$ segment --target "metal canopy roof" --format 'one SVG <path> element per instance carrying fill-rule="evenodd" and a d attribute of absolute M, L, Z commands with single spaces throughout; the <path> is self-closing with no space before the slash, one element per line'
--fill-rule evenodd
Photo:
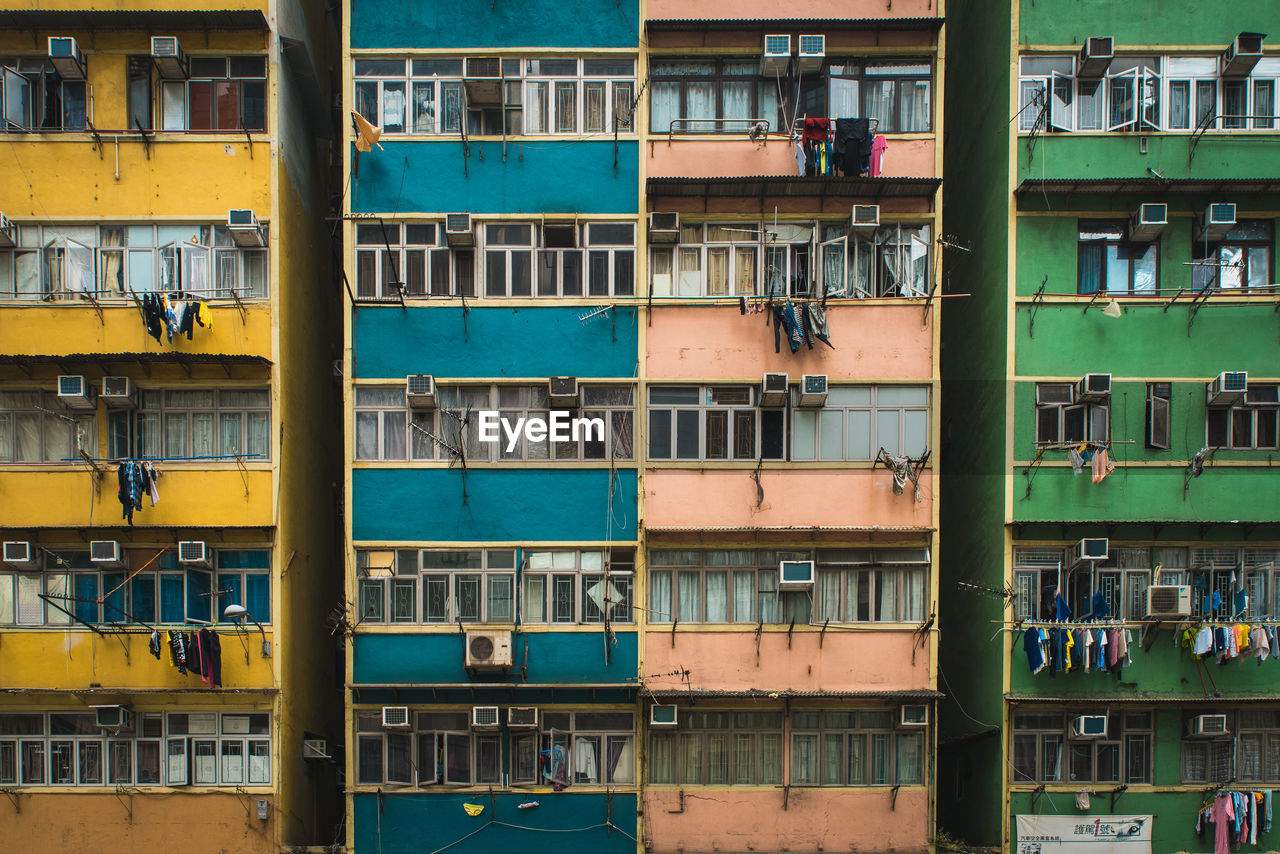
<path fill-rule="evenodd" d="M 1024 179 L 1014 192 L 1020 196 L 1039 194 L 1161 194 L 1210 194 L 1224 192 L 1235 194 L 1266 193 L 1280 192 L 1280 178 L 1191 178 L 1163 179 L 1152 177 L 1131 177 L 1127 178 L 1084 178 Z"/>
<path fill-rule="evenodd" d="M 192 10 L 175 11 L 151 9 L 119 10 L 70 10 L 0 10 L 0 29 L 59 29 L 73 32 L 87 30 L 164 30 L 175 31 L 231 30 L 268 30 L 268 23 L 262 11 L 255 9 L 239 9 L 196 11 Z"/>
<path fill-rule="evenodd" d="M 872 691 L 803 691 L 793 690 L 769 691 L 761 689 L 733 690 L 701 690 L 653 688 L 645 688 L 640 691 L 641 696 L 668 698 L 724 698 L 763 699 L 767 700 L 797 698 L 870 699 L 909 700 L 925 701 L 941 699 L 947 696 L 939 691 L 928 689 Z"/>
<path fill-rule="evenodd" d="M 647 179 L 647 190 L 650 195 L 696 198 L 724 197 L 749 198 L 782 197 L 824 198 L 829 197 L 917 197 L 932 195 L 942 183 L 938 178 L 850 177 L 772 176 L 715 177 L 709 178 L 674 177 L 651 177 Z"/>
<path fill-rule="evenodd" d="M 646 22 L 646 28 L 651 31 L 756 29 L 767 26 L 776 28 L 799 27 L 806 31 L 859 30 L 924 30 L 939 31 L 945 20 L 940 16 L 928 17 L 900 17 L 839 19 L 773 18 L 713 19 L 651 19 Z"/>

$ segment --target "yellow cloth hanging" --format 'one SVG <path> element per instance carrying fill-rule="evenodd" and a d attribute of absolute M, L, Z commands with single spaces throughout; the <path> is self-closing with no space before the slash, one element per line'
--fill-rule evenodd
<path fill-rule="evenodd" d="M 204 327 L 210 329 L 212 328 L 212 314 L 206 302 L 200 301 L 198 306 L 197 319 L 200 324 Z"/>
<path fill-rule="evenodd" d="M 478 816 L 484 811 L 484 806 L 475 804 L 465 803 L 464 802 L 463 807 L 468 816 L 474 817 Z"/>

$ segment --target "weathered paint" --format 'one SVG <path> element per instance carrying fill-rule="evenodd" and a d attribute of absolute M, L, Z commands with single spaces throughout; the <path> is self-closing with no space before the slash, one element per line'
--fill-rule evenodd
<path fill-rule="evenodd" d="M 621 306 L 584 324 L 579 318 L 591 308 L 538 306 L 498 308 L 471 305 L 466 312 L 460 307 L 357 307 L 354 312 L 353 327 L 355 375 L 359 379 L 380 378 L 402 380 L 408 374 L 428 373 L 439 379 L 477 377 L 485 378 L 570 376 L 623 378 L 635 376 L 637 361 L 637 310 Z M 430 349 L 404 346 L 406 342 L 431 342 Z"/>
<path fill-rule="evenodd" d="M 800 19 L 809 18 L 824 19 L 919 17 L 933 17 L 939 14 L 938 4 L 932 0 L 897 0 L 890 6 L 875 0 L 796 0 L 781 8 L 769 0 L 700 0 L 695 4 L 674 0 L 649 0 L 646 4 L 646 17 L 651 20 L 676 19 L 701 20 L 728 19 L 770 19 L 775 18 Z"/>
<path fill-rule="evenodd" d="M 59 305 L 44 303 L 6 306 L 5 352 L 9 354 L 46 355 L 64 352 L 91 353 L 188 353 L 271 357 L 271 313 L 269 303 L 246 301 L 244 317 L 234 306 L 212 306 L 213 328 L 196 327 L 190 341 L 182 334 L 171 341 L 158 342 L 147 333 L 138 309 L 131 300 L 126 304 L 103 304 L 101 320 L 92 307 L 82 302 Z"/>
<path fill-rule="evenodd" d="M 794 382 L 804 373 L 825 373 L 832 384 L 865 380 L 927 381 L 932 375 L 933 338 L 931 325 L 922 325 L 922 308 L 920 304 L 864 305 L 854 301 L 831 301 L 826 309 L 833 349 L 819 342 L 791 353 L 783 336 L 780 353 L 775 351 L 773 326 L 766 324 L 767 313 L 740 315 L 736 301 L 717 306 L 661 305 L 653 309 L 653 324 L 646 329 L 646 375 L 653 381 L 666 379 L 735 378 L 758 383 L 764 372 L 788 372 Z"/>
<path fill-rule="evenodd" d="M 645 639 L 645 669 L 660 676 L 645 679 L 649 689 L 725 691 L 894 691 L 930 689 L 928 640 L 921 646 L 915 625 L 903 630 L 858 631 L 834 628 L 822 633 L 815 631 L 765 631 L 757 638 L 755 631 L 675 631 L 653 624 Z M 687 681 L 672 673 L 694 663 Z"/>
<path fill-rule="evenodd" d="M 636 470 L 620 469 L 613 473 L 613 519 L 607 517 L 611 475 L 608 469 L 471 468 L 464 473 L 461 469 L 376 469 L 352 470 L 352 539 L 368 541 L 500 541 L 523 542 L 628 541 L 636 538 Z"/>
<path fill-rule="evenodd" d="M 650 851 L 662 854 L 690 851 L 894 851 L 903 854 L 923 854 L 930 849 L 930 833 L 926 821 L 919 820 L 929 812 L 929 796 L 926 787 L 901 787 L 894 798 L 888 786 L 869 788 L 793 788 L 784 794 L 780 787 L 724 787 L 691 797 L 675 787 L 647 788 L 643 795 Z"/>
<path fill-rule="evenodd" d="M 454 141 L 393 141 L 383 137 L 382 149 L 361 155 L 359 178 L 353 178 L 351 211 L 384 214 L 394 211 L 529 214 L 634 214 L 637 210 L 638 144 L 633 140 L 567 142 L 554 138 L 529 138 L 507 141 Z"/>
<path fill-rule="evenodd" d="M 569 632 L 521 632 L 513 645 L 513 659 L 518 667 L 527 664 L 528 673 L 489 676 L 483 681 L 513 684 L 597 684 L 620 683 L 635 679 L 637 664 L 637 634 L 633 631 L 620 631 L 614 626 L 615 641 L 609 651 L 609 662 L 605 662 L 605 645 L 602 631 L 596 630 Z M 472 681 L 464 666 L 464 637 L 455 630 L 448 633 L 358 633 L 353 640 L 355 684 L 457 684 Z"/>
<path fill-rule="evenodd" d="M 744 136 L 723 140 L 677 138 L 669 141 L 664 133 L 658 135 L 648 149 L 647 173 L 649 177 L 684 177 L 795 176 L 799 174 L 794 145 L 785 137 L 770 137 L 764 145 L 750 141 Z M 885 177 L 935 177 L 935 141 L 930 138 L 901 138 L 889 135 L 881 173 Z"/>
<path fill-rule="evenodd" d="M 1101 35 L 1114 37 L 1117 50 L 1123 45 L 1191 44 L 1225 48 L 1239 32 L 1252 30 L 1266 32 L 1275 14 L 1274 5 L 1268 0 L 1242 0 L 1231 5 L 1229 15 L 1206 14 L 1204 4 L 1195 0 L 1164 0 L 1135 9 L 1130 4 L 1107 2 L 1062 2 L 1046 3 L 1033 0 L 1014 0 L 1019 6 L 1019 41 L 1028 44 L 1082 44 L 1084 38 Z"/>
<path fill-rule="evenodd" d="M 350 0 L 350 49 L 401 48 L 440 48 L 455 49 L 530 46 L 566 48 L 635 48 L 638 43 L 639 14 L 636 0 L 605 4 L 587 0 L 528 0 L 519 4 L 426 4 L 405 0 Z"/>
<path fill-rule="evenodd" d="M 910 483 L 903 495 L 893 495 L 893 476 L 882 467 L 875 469 L 761 469 L 759 484 L 766 496 L 757 507 L 757 486 L 752 474 L 755 469 L 713 470 L 650 468 L 645 475 L 645 527 L 713 527 L 726 525 L 753 527 L 788 526 L 811 527 L 884 526 L 912 526 L 926 529 L 932 526 L 933 474 L 928 468 L 919 474 L 921 501 L 915 503 Z"/>

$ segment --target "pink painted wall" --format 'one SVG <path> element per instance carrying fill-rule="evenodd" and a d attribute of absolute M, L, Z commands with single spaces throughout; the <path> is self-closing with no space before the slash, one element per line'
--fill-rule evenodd
<path fill-rule="evenodd" d="M 781 526 L 932 526 L 932 469 L 920 472 L 921 501 L 915 503 L 910 483 L 902 495 L 892 494 L 892 475 L 881 466 L 874 469 L 762 469 L 759 480 L 766 499 L 758 509 L 756 486 L 749 469 L 726 470 L 649 468 L 645 474 L 645 522 L 648 527 Z"/>
<path fill-rule="evenodd" d="M 893 0 L 892 4 L 879 0 L 792 0 L 781 7 L 775 0 L 698 0 L 692 3 L 687 0 L 648 0 L 646 17 L 652 20 L 665 19 L 702 19 L 811 18 L 860 18 L 934 17 L 942 14 L 939 7 L 941 0 Z"/>
<path fill-rule="evenodd" d="M 687 139 L 678 138 L 668 141 L 665 131 L 651 139 L 649 146 L 648 176 L 653 177 L 694 177 L 795 176 L 799 174 L 793 147 L 785 137 L 770 137 L 766 143 L 752 142 L 743 134 L 725 140 Z M 934 138 L 918 139 L 905 139 L 889 136 L 882 172 L 886 177 L 935 177 L 935 142 Z"/>
<path fill-rule="evenodd" d="M 666 673 L 687 668 L 690 681 L 668 676 L 646 679 L 646 688 L 680 690 L 850 691 L 931 690 L 929 675 L 930 643 L 918 647 L 912 630 L 856 631 L 828 629 L 821 641 L 818 631 L 793 631 L 789 645 L 786 632 L 766 631 L 761 634 L 758 658 L 754 630 L 738 632 L 676 632 L 674 647 L 671 642 L 672 632 L 656 630 L 646 633 L 645 670 L 650 673 Z"/>
<path fill-rule="evenodd" d="M 923 301 L 892 305 L 832 301 L 826 308 L 834 350 L 818 342 L 812 351 L 804 347 L 792 355 L 784 342 L 781 353 L 774 353 L 773 328 L 765 325 L 765 313 L 740 316 L 737 302 L 715 306 L 661 306 L 654 309 L 652 325 L 647 328 L 646 374 L 651 380 L 716 377 L 758 381 L 764 372 L 786 372 L 796 379 L 803 373 L 827 373 L 833 383 L 864 378 L 929 381 L 933 372 L 932 323 L 937 311 L 932 309 L 928 325 L 922 325 Z"/>
<path fill-rule="evenodd" d="M 726 787 L 702 791 L 685 788 L 683 810 L 678 788 L 646 788 L 644 802 L 647 850 L 660 854 L 676 852 L 769 852 L 866 851 L 920 854 L 928 850 L 930 808 L 925 787 L 903 787 L 898 793 L 894 810 L 890 810 L 890 788 L 840 789 L 808 788 L 790 790 L 785 811 L 781 788 Z"/>

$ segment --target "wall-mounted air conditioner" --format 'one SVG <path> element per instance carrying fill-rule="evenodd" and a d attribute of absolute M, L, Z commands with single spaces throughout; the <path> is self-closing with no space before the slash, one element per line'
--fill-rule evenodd
<path fill-rule="evenodd" d="M 799 70 L 803 72 L 811 72 L 821 70 L 825 59 L 825 35 L 819 34 L 800 34 L 798 38 L 798 46 L 797 59 Z"/>
<path fill-rule="evenodd" d="M 322 738 L 307 738 L 303 740 L 302 751 L 302 758 L 305 760 L 328 760 L 332 759 L 327 740 Z"/>
<path fill-rule="evenodd" d="M 472 730 L 483 730 L 492 731 L 500 728 L 500 708 L 496 706 L 476 706 L 472 707 L 471 726 Z"/>
<path fill-rule="evenodd" d="M 125 566 L 126 556 L 118 541 L 104 541 L 90 541 L 90 562 L 96 566 L 106 568 L 121 568 Z"/>
<path fill-rule="evenodd" d="M 60 401 L 69 409 L 82 410 L 91 410 L 97 407 L 93 390 L 84 376 L 76 375 L 62 375 L 57 378 L 57 395 Z"/>
<path fill-rule="evenodd" d="M 467 57 L 464 61 L 464 87 L 468 106 L 502 106 L 503 85 L 501 71 L 501 58 L 496 56 L 487 57 Z"/>
<path fill-rule="evenodd" d="M 130 377 L 120 376 L 108 376 L 103 378 L 103 385 L 100 397 L 109 409 L 133 409 L 136 405 L 136 398 Z"/>
<path fill-rule="evenodd" d="M 651 727 L 674 727 L 678 725 L 678 706 L 675 704 L 659 704 L 655 703 L 650 708 L 650 717 L 649 722 Z"/>
<path fill-rule="evenodd" d="M 778 589 L 782 591 L 795 590 L 807 590 L 812 588 L 814 584 L 815 562 L 811 560 L 782 560 L 779 566 L 779 574 Z"/>
<path fill-rule="evenodd" d="M 1107 715 L 1080 715 L 1073 718 L 1071 722 L 1071 737 L 1076 738 L 1104 738 L 1107 734 Z"/>
<path fill-rule="evenodd" d="M 1232 43 L 1221 56 L 1221 76 L 1227 78 L 1239 78 L 1249 76 L 1257 62 L 1262 58 L 1264 33 L 1242 32 L 1234 39 Z"/>
<path fill-rule="evenodd" d="M 91 705 L 95 712 L 95 723 L 97 727 L 111 732 L 116 733 L 133 728 L 133 713 L 128 707 L 121 705 Z"/>
<path fill-rule="evenodd" d="M 178 560 L 181 565 L 211 569 L 212 555 L 207 543 L 202 541 L 179 541 L 178 546 Z"/>
<path fill-rule="evenodd" d="M 680 233 L 680 214 L 676 212 L 650 212 L 649 217 L 648 235 L 650 243 L 661 244 L 672 244 L 678 242 Z"/>
<path fill-rule="evenodd" d="M 390 729 L 406 729 L 410 727 L 410 714 L 408 706 L 384 706 L 381 711 L 382 715 L 382 727 Z"/>
<path fill-rule="evenodd" d="M 851 224 L 853 228 L 878 228 L 880 224 L 880 205 L 859 205 L 855 204 L 852 208 Z"/>
<path fill-rule="evenodd" d="M 785 406 L 788 400 L 789 390 L 789 375 L 785 373 L 764 373 L 762 380 L 761 393 L 758 404 L 763 407 L 778 407 Z"/>
<path fill-rule="evenodd" d="M 177 37 L 169 36 L 152 36 L 151 41 L 151 55 L 161 78 L 171 80 L 185 80 L 188 76 L 188 60 L 180 47 Z"/>
<path fill-rule="evenodd" d="M 1107 559 L 1109 552 L 1109 539 L 1104 537 L 1098 538 L 1083 538 L 1077 542 L 1072 544 L 1069 550 L 1070 566 L 1076 566 L 1082 563 L 1102 561 Z"/>
<path fill-rule="evenodd" d="M 1236 205 L 1232 203 L 1214 203 L 1209 205 L 1195 221 L 1194 239 L 1198 241 L 1202 240 L 1217 241 L 1222 239 L 1236 226 Z"/>
<path fill-rule="evenodd" d="M 48 42 L 49 59 L 62 80 L 86 80 L 86 63 L 75 38 L 65 36 L 63 37 L 49 37 Z"/>
<path fill-rule="evenodd" d="M 18 232 L 16 224 L 11 221 L 0 211 L 0 248 L 12 248 L 18 246 Z"/>
<path fill-rule="evenodd" d="M 1149 242 L 1155 240 L 1161 233 L 1167 224 L 1168 220 L 1168 212 L 1167 205 L 1162 203 L 1143 203 L 1131 217 L 1129 235 L 1130 240 L 1138 242 Z"/>
<path fill-rule="evenodd" d="M 1244 371 L 1230 371 L 1221 373 L 1212 381 L 1208 384 L 1206 396 L 1206 405 L 1217 406 L 1231 405 L 1240 402 L 1245 396 L 1248 386 L 1248 374 Z"/>
<path fill-rule="evenodd" d="M 791 57 L 791 34 L 765 34 L 763 48 L 762 71 L 765 75 L 779 75 L 787 72 Z"/>
<path fill-rule="evenodd" d="M 1113 37 L 1088 37 L 1085 42 L 1079 54 L 1077 66 L 1077 78 L 1091 80 L 1099 79 L 1106 75 L 1113 59 L 1114 51 Z"/>
<path fill-rule="evenodd" d="M 548 384 L 549 403 L 553 406 L 576 408 L 579 404 L 579 390 L 577 378 L 572 376 L 549 377 Z"/>
<path fill-rule="evenodd" d="M 821 407 L 825 405 L 828 394 L 828 375 L 811 375 L 807 374 L 802 376 L 799 390 L 798 405 L 802 407 Z"/>
<path fill-rule="evenodd" d="M 1167 619 L 1171 618 L 1178 619 L 1190 617 L 1192 609 L 1190 585 L 1152 585 L 1147 588 L 1146 618 Z"/>
<path fill-rule="evenodd" d="M 903 727 L 914 727 L 927 726 L 929 721 L 929 706 L 921 704 L 919 705 L 903 705 L 900 709 L 900 714 L 899 725 Z"/>
<path fill-rule="evenodd" d="M 14 569 L 25 570 L 33 570 L 37 568 L 35 553 L 30 542 L 26 541 L 3 541 L 2 554 L 3 563 Z"/>
<path fill-rule="evenodd" d="M 538 707 L 533 707 L 508 707 L 507 725 L 509 729 L 536 729 L 538 725 Z"/>
<path fill-rule="evenodd" d="M 1076 401 L 1081 402 L 1099 402 L 1107 400 L 1111 393 L 1111 373 L 1089 373 L 1076 383 Z"/>
<path fill-rule="evenodd" d="M 262 247 L 266 245 L 265 236 L 256 214 L 250 209 L 230 209 L 228 212 L 227 227 L 233 242 L 240 247 Z"/>
<path fill-rule="evenodd" d="M 409 406 L 415 409 L 434 409 L 437 405 L 436 386 L 432 375 L 407 375 L 406 380 L 406 393 Z"/>
<path fill-rule="evenodd" d="M 470 213 L 451 213 L 445 215 L 445 233 L 447 244 L 452 247 L 471 247 L 475 245 L 475 237 L 472 225 L 472 219 Z"/>
<path fill-rule="evenodd" d="M 1192 718 L 1188 721 L 1187 736 L 1198 738 L 1217 738 L 1229 735 L 1227 724 L 1227 716 L 1223 714 L 1202 714 Z"/>
<path fill-rule="evenodd" d="M 511 633 L 503 631 L 466 631 L 465 636 L 465 667 L 472 669 L 493 669 L 512 666 L 512 646 Z"/>

